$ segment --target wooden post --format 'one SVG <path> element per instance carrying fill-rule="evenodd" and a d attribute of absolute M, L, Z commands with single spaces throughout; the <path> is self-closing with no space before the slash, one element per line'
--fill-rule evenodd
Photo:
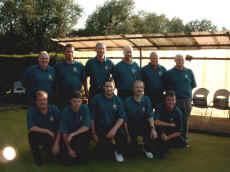
<path fill-rule="evenodd" d="M 142 66 L 142 49 L 141 48 L 139 49 L 140 55 L 139 59 L 140 61 L 140 69 Z"/>

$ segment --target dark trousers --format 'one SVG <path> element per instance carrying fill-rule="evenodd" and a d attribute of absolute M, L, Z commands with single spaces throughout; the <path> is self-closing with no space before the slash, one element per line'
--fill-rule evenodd
<path fill-rule="evenodd" d="M 131 90 L 118 90 L 118 95 L 123 101 L 128 97 L 133 95 L 133 91 Z"/>
<path fill-rule="evenodd" d="M 127 153 L 136 152 L 138 148 L 137 147 L 138 143 L 137 142 L 137 137 L 142 135 L 144 144 L 144 149 L 149 152 L 155 153 L 157 150 L 155 139 L 151 139 L 150 136 L 150 134 L 151 130 L 149 126 L 148 121 L 144 121 L 144 122 L 134 120 L 130 120 L 129 122 L 128 120 L 128 127 L 129 133 L 131 137 L 132 141 L 131 146 L 130 144 L 127 150 L 129 152 Z"/>
<path fill-rule="evenodd" d="M 54 140 L 50 135 L 46 134 L 44 134 L 36 132 L 29 132 L 28 136 L 29 140 L 29 144 L 33 155 L 34 157 L 36 156 L 40 158 L 41 150 L 45 150 L 51 157 L 52 148 L 54 141 Z"/>
<path fill-rule="evenodd" d="M 64 163 L 70 163 L 75 161 L 75 160 L 79 163 L 87 163 L 89 159 L 89 154 L 88 147 L 90 139 L 88 133 L 83 133 L 73 137 L 70 144 L 71 148 L 75 151 L 77 155 L 77 159 L 74 159 L 68 155 L 68 151 L 66 147 L 66 145 L 64 145 L 62 152 L 62 159 Z"/>
<path fill-rule="evenodd" d="M 188 142 L 189 125 L 189 121 L 191 110 L 192 110 L 191 99 L 179 99 L 176 104 L 181 110 L 183 114 L 182 119 L 183 117 L 183 128 L 184 130 L 182 134 L 182 137 Z"/>
<path fill-rule="evenodd" d="M 114 151 L 120 152 L 121 153 L 125 153 L 126 145 L 127 145 L 127 141 L 125 133 L 123 128 L 118 129 L 118 130 L 114 138 L 112 139 L 110 139 L 106 138 L 107 133 L 109 132 L 111 128 L 106 128 L 108 129 L 97 129 L 96 131 L 99 138 L 99 142 L 96 147 L 96 151 L 97 157 L 102 158 L 100 159 L 107 158 L 112 158 L 113 156 Z"/>
<path fill-rule="evenodd" d="M 156 139 L 157 145 L 157 152 L 162 153 L 160 154 L 164 154 L 166 153 L 172 148 L 181 148 L 186 146 L 186 142 L 184 138 L 181 136 L 176 137 L 167 141 L 162 140 L 161 137 L 162 133 L 164 132 L 167 136 L 176 132 L 174 128 L 170 127 L 165 127 L 159 126 L 155 129 L 157 129 L 158 136 L 159 136 L 157 140 Z"/>

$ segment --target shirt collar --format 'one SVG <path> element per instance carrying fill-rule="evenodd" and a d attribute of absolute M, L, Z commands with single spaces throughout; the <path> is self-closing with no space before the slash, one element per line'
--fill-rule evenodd
<path fill-rule="evenodd" d="M 44 71 L 44 69 L 39 66 L 41 65 L 37 65 L 40 70 L 43 71 L 47 72 L 48 70 L 49 65 L 48 67 L 47 65 L 47 67 Z"/>
<path fill-rule="evenodd" d="M 177 69 L 175 65 L 174 67 L 174 70 L 179 71 L 185 71 L 185 67 L 184 66 L 182 70 Z"/>
<path fill-rule="evenodd" d="M 143 102 L 144 102 L 144 97 L 143 95 L 140 102 L 139 102 L 134 99 L 134 96 L 132 96 L 133 101 L 139 104 Z"/>
<path fill-rule="evenodd" d="M 107 59 L 107 57 L 104 57 L 104 58 L 103 62 L 101 62 L 97 59 L 97 55 L 95 58 L 95 60 L 99 63 L 106 63 Z"/>

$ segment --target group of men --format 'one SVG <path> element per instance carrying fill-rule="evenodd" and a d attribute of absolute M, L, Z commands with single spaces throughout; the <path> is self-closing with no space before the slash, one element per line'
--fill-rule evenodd
<path fill-rule="evenodd" d="M 29 132 L 29 141 L 35 162 L 38 166 L 42 164 L 41 151 L 41 147 L 46 150 L 51 155 L 66 162 L 78 162 L 83 163 L 88 162 L 89 157 L 88 146 L 91 137 L 96 143 L 96 154 L 98 158 L 115 158 L 116 162 L 124 162 L 124 155 L 132 155 L 142 151 L 147 158 L 162 157 L 173 147 L 184 147 L 188 146 L 188 122 L 191 109 L 191 103 L 192 89 L 196 87 L 194 75 L 191 70 L 184 67 L 184 59 L 182 55 L 176 55 L 175 60 L 176 64 L 175 67 L 168 71 L 162 66 L 157 63 L 159 59 L 157 53 L 152 52 L 150 56 L 150 63 L 141 69 L 136 62 L 133 61 L 133 50 L 131 46 L 125 46 L 123 50 L 124 54 L 123 60 L 115 65 L 109 58 L 105 57 L 106 47 L 103 43 L 97 43 L 96 48 L 96 57 L 88 60 L 85 66 L 73 59 L 74 48 L 71 44 L 66 45 L 64 51 L 65 59 L 57 63 L 54 68 L 48 65 L 49 61 L 49 56 L 47 52 L 42 51 L 38 59 L 38 65 L 31 66 L 25 73 L 24 82 L 28 92 L 28 96 L 31 103 L 27 116 L 27 121 Z M 85 92 L 88 97 L 88 105 L 82 103 L 82 99 L 80 91 L 83 85 Z M 90 79 L 90 88 L 88 88 L 87 80 L 88 76 Z M 54 105 L 48 105 L 48 101 L 53 104 L 57 104 L 58 108 Z M 116 87 L 117 89 L 117 95 L 113 94 Z M 140 141 L 140 135 L 143 141 Z"/>

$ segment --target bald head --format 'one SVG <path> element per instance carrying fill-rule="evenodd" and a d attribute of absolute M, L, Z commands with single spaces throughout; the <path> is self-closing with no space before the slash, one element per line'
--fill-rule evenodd
<path fill-rule="evenodd" d="M 185 59 L 184 59 L 183 55 L 179 54 L 178 53 L 175 57 L 176 68 L 180 70 L 182 70 L 184 67 L 184 63 Z"/>
<path fill-rule="evenodd" d="M 123 51 L 124 57 L 124 61 L 128 63 L 131 63 L 132 62 L 132 58 L 133 48 L 132 47 L 128 45 L 129 46 L 124 46 Z"/>
<path fill-rule="evenodd" d="M 150 57 L 150 63 L 153 67 L 157 67 L 158 66 L 158 62 L 159 58 L 156 52 L 151 52 Z"/>

